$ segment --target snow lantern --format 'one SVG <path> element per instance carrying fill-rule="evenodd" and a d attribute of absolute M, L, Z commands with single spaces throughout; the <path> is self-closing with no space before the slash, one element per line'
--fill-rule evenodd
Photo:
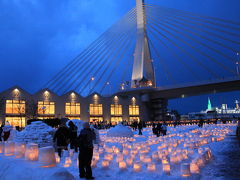
<path fill-rule="evenodd" d="M 133 165 L 133 171 L 136 172 L 140 172 L 142 168 L 141 163 L 139 162 L 135 162 Z"/>
<path fill-rule="evenodd" d="M 49 146 L 41 148 L 39 150 L 39 161 L 42 167 L 55 167 L 56 165 L 56 160 L 54 148 L 52 146 Z"/>
<path fill-rule="evenodd" d="M 127 165 L 132 166 L 133 162 L 133 158 L 130 157 L 126 159 L 126 161 Z"/>
<path fill-rule="evenodd" d="M 128 149 L 123 149 L 123 153 L 124 155 L 128 155 L 129 153 Z"/>
<path fill-rule="evenodd" d="M 105 160 L 112 161 L 113 157 L 113 154 L 109 153 L 110 154 L 106 154 L 104 157 Z"/>
<path fill-rule="evenodd" d="M 116 158 L 116 161 L 118 164 L 121 160 L 122 162 L 124 158 L 124 155 L 122 154 L 118 154 Z"/>
<path fill-rule="evenodd" d="M 155 163 L 149 163 L 147 166 L 148 171 L 152 172 L 156 171 L 156 167 Z"/>
<path fill-rule="evenodd" d="M 98 160 L 94 159 L 93 159 L 91 163 L 91 167 L 96 167 L 97 165 Z"/>
<path fill-rule="evenodd" d="M 187 177 L 185 176 L 190 176 L 191 175 L 190 170 L 190 164 L 188 163 L 184 163 L 182 164 L 181 165 L 181 172 L 182 176 Z"/>
<path fill-rule="evenodd" d="M 0 142 L 0 153 L 4 153 L 4 142 Z"/>
<path fill-rule="evenodd" d="M 193 160 L 190 165 L 190 172 L 194 174 L 199 174 L 200 172 L 199 166 L 198 166 L 197 162 Z"/>
<path fill-rule="evenodd" d="M 98 152 L 94 152 L 93 154 L 93 158 L 97 161 L 101 158 L 100 157 Z"/>
<path fill-rule="evenodd" d="M 107 160 L 102 160 L 101 164 L 103 168 L 108 168 L 109 166 L 109 161 Z"/>
<path fill-rule="evenodd" d="M 15 152 L 15 146 L 14 142 L 5 142 L 4 147 L 4 155 L 7 156 L 13 156 Z"/>
<path fill-rule="evenodd" d="M 171 171 L 170 164 L 168 163 L 166 163 L 162 165 L 163 171 L 164 173 L 169 174 L 170 174 L 170 169 Z"/>
<path fill-rule="evenodd" d="M 26 149 L 26 144 L 25 143 L 17 142 L 15 144 L 15 156 L 16 158 L 20 158 L 24 157 Z"/>
<path fill-rule="evenodd" d="M 162 160 L 162 164 L 168 164 L 169 163 L 167 158 L 163 158 Z"/>
<path fill-rule="evenodd" d="M 160 160 L 159 159 L 158 152 L 153 152 L 152 155 L 152 159 L 156 161 Z"/>
<path fill-rule="evenodd" d="M 55 153 L 55 155 L 56 163 L 60 163 L 60 158 L 58 154 L 59 153 Z"/>
<path fill-rule="evenodd" d="M 70 167 L 72 163 L 71 157 L 65 157 L 65 160 L 64 167 Z"/>
<path fill-rule="evenodd" d="M 120 161 L 119 164 L 119 169 L 121 170 L 125 170 L 126 168 L 126 162 L 124 161 Z"/>
<path fill-rule="evenodd" d="M 38 144 L 30 143 L 26 145 L 25 159 L 31 161 L 37 161 L 38 159 L 39 150 L 38 148 Z"/>
<path fill-rule="evenodd" d="M 146 156 L 143 160 L 143 162 L 147 163 L 151 163 L 152 161 L 151 157 L 150 156 Z"/>

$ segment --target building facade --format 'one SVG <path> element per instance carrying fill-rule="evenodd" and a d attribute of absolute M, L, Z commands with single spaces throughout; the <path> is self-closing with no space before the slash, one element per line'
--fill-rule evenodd
<path fill-rule="evenodd" d="M 73 91 L 67 93 L 61 96 L 59 96 L 48 89 L 43 89 L 33 95 L 19 87 L 16 86 L 0 93 L 0 124 L 4 124 L 7 122 L 14 126 L 26 127 L 27 120 L 32 119 L 66 118 L 73 119 L 79 119 L 90 122 L 102 122 L 115 124 L 123 121 L 130 122 L 142 120 L 144 121 L 145 113 L 144 109 L 141 109 L 141 100 L 138 96 L 130 95 L 113 95 L 106 97 L 104 97 L 96 93 L 94 93 L 86 97 L 83 97 L 77 93 Z"/>

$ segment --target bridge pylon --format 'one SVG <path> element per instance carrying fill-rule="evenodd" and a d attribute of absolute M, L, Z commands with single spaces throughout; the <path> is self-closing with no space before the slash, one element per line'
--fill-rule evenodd
<path fill-rule="evenodd" d="M 151 53 L 149 48 L 148 37 L 146 29 L 146 20 L 144 4 L 144 0 L 136 0 L 137 20 L 137 37 L 134 55 L 134 61 L 132 75 L 131 84 L 131 88 L 144 87 L 156 87 L 156 83 L 154 70 L 152 62 Z"/>

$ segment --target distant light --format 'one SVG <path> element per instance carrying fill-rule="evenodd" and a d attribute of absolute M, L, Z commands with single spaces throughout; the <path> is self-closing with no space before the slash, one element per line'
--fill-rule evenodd
<path fill-rule="evenodd" d="M 185 95 L 183 94 L 182 93 L 181 98 L 185 98 Z"/>
<path fill-rule="evenodd" d="M 92 82 L 95 78 L 93 77 L 91 77 Z"/>
<path fill-rule="evenodd" d="M 96 94 L 94 94 L 94 98 L 98 98 L 98 95 Z"/>

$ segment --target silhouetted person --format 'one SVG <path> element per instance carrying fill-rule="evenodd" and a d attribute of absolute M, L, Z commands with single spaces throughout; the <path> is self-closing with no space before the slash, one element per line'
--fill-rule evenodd
<path fill-rule="evenodd" d="M 160 123 L 157 124 L 156 133 L 157 137 L 159 137 L 161 133 L 162 129 L 162 124 Z"/>
<path fill-rule="evenodd" d="M 139 122 L 138 124 L 138 128 L 139 132 L 138 135 L 142 135 L 142 128 L 143 130 L 142 122 Z"/>
<path fill-rule="evenodd" d="M 97 140 L 96 139 L 96 135 L 94 131 L 94 130 L 91 129 L 89 123 L 85 122 L 83 125 L 83 129 L 82 129 L 78 138 L 79 148 L 79 174 L 80 178 L 93 179 L 95 178 L 92 175 L 91 163 L 93 154 L 93 141 Z"/>
<path fill-rule="evenodd" d="M 167 126 L 165 122 L 162 126 L 162 131 L 163 135 L 166 135 L 167 131 Z"/>
<path fill-rule="evenodd" d="M 4 125 L 1 125 L 0 130 L 0 141 L 2 141 L 2 134 Z"/>
<path fill-rule="evenodd" d="M 76 153 L 77 151 L 78 153 L 77 138 L 77 129 L 78 131 L 77 125 L 76 127 L 72 121 L 71 120 L 68 124 L 69 128 L 70 132 L 69 130 L 70 136 L 69 135 L 70 139 L 70 149 L 74 149 Z"/>
<path fill-rule="evenodd" d="M 59 157 L 62 157 L 62 150 L 67 150 L 68 145 L 70 140 L 69 135 L 69 129 L 64 125 L 60 125 L 60 126 L 57 130 L 54 135 L 54 139 L 53 137 L 54 143 L 56 140 L 57 149 Z"/>

